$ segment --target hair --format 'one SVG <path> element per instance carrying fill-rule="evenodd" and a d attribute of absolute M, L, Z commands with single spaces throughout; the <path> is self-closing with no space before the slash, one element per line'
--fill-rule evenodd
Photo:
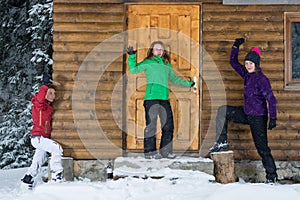
<path fill-rule="evenodd" d="M 48 89 L 54 89 L 56 92 L 56 89 L 54 85 L 50 85 L 49 87 L 48 85 Z"/>
<path fill-rule="evenodd" d="M 164 61 L 164 63 L 170 63 L 170 57 L 166 49 L 164 44 L 162 43 L 164 42 L 158 41 L 154 41 L 150 46 L 150 48 L 148 49 L 146 58 L 143 60 L 146 60 L 152 58 L 154 56 L 153 53 L 153 49 L 156 44 L 160 44 L 164 49 L 163 57 Z"/>

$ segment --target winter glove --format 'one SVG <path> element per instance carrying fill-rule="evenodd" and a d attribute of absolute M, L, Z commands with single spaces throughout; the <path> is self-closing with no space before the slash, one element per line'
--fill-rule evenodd
<path fill-rule="evenodd" d="M 50 85 L 51 87 L 51 77 L 48 73 L 44 73 L 43 76 L 43 85 L 45 85 L 49 87 Z"/>
<path fill-rule="evenodd" d="M 244 38 L 239 38 L 235 39 L 235 41 L 233 45 L 234 46 L 238 48 L 239 48 L 239 46 L 245 42 Z"/>
<path fill-rule="evenodd" d="M 268 129 L 271 130 L 276 127 L 276 118 L 270 118 L 269 122 L 269 126 Z"/>
<path fill-rule="evenodd" d="M 127 49 L 127 53 L 130 55 L 137 53 L 136 52 L 136 50 L 135 52 L 132 46 L 129 46 Z"/>

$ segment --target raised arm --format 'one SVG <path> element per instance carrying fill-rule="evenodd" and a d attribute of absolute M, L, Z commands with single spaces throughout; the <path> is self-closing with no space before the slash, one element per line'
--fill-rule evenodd
<path fill-rule="evenodd" d="M 145 70 L 145 66 L 143 66 L 143 62 L 139 63 L 136 62 L 136 51 L 133 50 L 133 47 L 129 46 L 127 50 L 127 52 L 129 56 L 128 55 L 128 60 L 129 72 L 132 74 L 136 74 L 141 72 Z"/>
<path fill-rule="evenodd" d="M 233 69 L 243 78 L 244 78 L 247 71 L 243 65 L 238 61 L 239 47 L 240 45 L 244 43 L 244 39 L 243 38 L 239 38 L 237 39 L 236 39 L 232 47 L 231 52 L 230 59 L 230 63 Z"/>

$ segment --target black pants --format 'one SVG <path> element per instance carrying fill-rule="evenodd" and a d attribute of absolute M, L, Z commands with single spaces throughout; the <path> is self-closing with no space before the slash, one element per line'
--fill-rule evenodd
<path fill-rule="evenodd" d="M 144 154 L 152 154 L 156 153 L 156 141 L 157 119 L 158 115 L 161 123 L 162 130 L 162 134 L 160 146 L 160 152 L 163 156 L 169 154 L 167 153 L 172 153 L 173 147 L 172 143 L 173 137 L 174 126 L 172 110 L 170 104 L 169 100 L 145 100 L 144 103 L 146 122 L 146 127 L 144 131 Z"/>
<path fill-rule="evenodd" d="M 266 178 L 269 179 L 277 178 L 276 167 L 273 157 L 272 157 L 270 148 L 268 146 L 267 129 L 268 115 L 262 116 L 255 116 L 245 115 L 243 107 L 225 106 L 219 107 L 216 119 L 216 124 L 217 142 L 224 142 L 227 138 L 227 131 L 228 121 L 245 124 L 249 124 L 253 139 L 255 145 L 258 153 L 262 159 L 262 163 L 266 171 Z"/>

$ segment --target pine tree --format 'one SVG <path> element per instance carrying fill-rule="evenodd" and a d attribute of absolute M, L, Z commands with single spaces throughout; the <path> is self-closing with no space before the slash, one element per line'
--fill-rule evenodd
<path fill-rule="evenodd" d="M 1 23 L 0 32 L 0 87 L 2 95 L 0 97 L 0 168 L 13 168 L 27 166 L 30 164 L 33 153 L 33 149 L 30 143 L 30 132 L 32 127 L 31 114 L 31 104 L 30 99 L 36 93 L 40 86 L 43 72 L 52 68 L 52 1 L 24 0 L 2 0 L 0 3 L 0 19 Z"/>

